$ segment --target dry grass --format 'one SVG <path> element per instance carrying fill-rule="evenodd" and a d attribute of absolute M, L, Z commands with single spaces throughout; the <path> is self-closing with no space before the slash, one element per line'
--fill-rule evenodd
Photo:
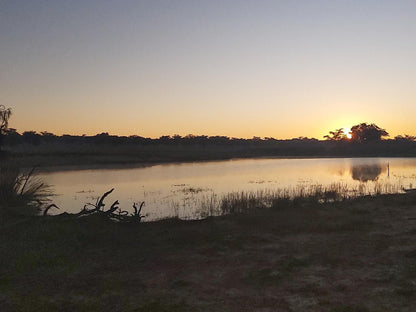
<path fill-rule="evenodd" d="M 322 312 L 371 311 L 412 312 L 416 304 L 415 272 L 416 206 L 416 194 L 374 196 L 323 204 L 306 202 L 284 209 L 257 209 L 248 214 L 240 214 L 197 221 L 166 220 L 141 224 L 137 226 L 109 222 L 100 218 L 84 218 L 75 220 L 55 218 L 32 218 L 33 222 L 16 225 L 0 232 L 0 298 L 3 311 L 199 311 L 204 312 L 301 311 Z"/>
<path fill-rule="evenodd" d="M 396 194 L 402 192 L 401 185 L 388 183 L 376 183 L 372 185 L 362 183 L 357 186 L 352 187 L 344 183 L 333 183 L 329 185 L 300 185 L 292 187 L 278 189 L 263 189 L 255 191 L 251 191 L 231 192 L 221 196 L 213 194 L 203 197 L 199 200 L 200 214 L 202 217 L 232 214 L 245 213 L 261 208 L 279 208 L 283 206 L 295 206 L 303 203 L 313 203 L 320 204 L 336 202 L 340 202 L 365 196 L 373 196 L 383 194 Z"/>

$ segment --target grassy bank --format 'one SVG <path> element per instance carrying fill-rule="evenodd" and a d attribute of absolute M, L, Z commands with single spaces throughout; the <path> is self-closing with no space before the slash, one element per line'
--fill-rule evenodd
<path fill-rule="evenodd" d="M 76 220 L 53 218 L 31 218 L 18 221 L 2 219 L 0 241 L 0 299 L 3 311 L 237 311 L 409 311 L 416 305 L 416 248 L 414 242 L 416 238 L 416 197 L 411 194 L 402 194 L 360 198 L 339 202 L 319 204 L 307 201 L 275 205 L 268 209 L 252 209 L 242 214 L 184 222 L 175 219 L 137 225 L 119 224 L 98 218 L 85 218 Z"/>

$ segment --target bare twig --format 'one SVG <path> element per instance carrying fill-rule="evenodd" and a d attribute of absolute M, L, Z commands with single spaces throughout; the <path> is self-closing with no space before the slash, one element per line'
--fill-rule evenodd
<path fill-rule="evenodd" d="M 144 200 L 140 205 L 139 209 L 137 209 L 137 203 L 133 203 L 134 213 L 132 216 L 133 218 L 139 222 L 141 221 L 141 219 L 145 216 L 143 216 L 140 214 L 143 207 L 145 203 Z"/>
<path fill-rule="evenodd" d="M 144 201 L 140 204 L 139 211 L 137 208 L 137 203 L 133 203 L 134 213 L 135 216 L 140 215 L 140 213 L 142 209 L 143 205 L 144 207 L 145 202 Z"/>
<path fill-rule="evenodd" d="M 104 214 L 108 215 L 111 214 L 119 208 L 118 205 L 119 205 L 119 201 L 117 199 L 112 205 L 108 211 L 104 211 Z"/>
<path fill-rule="evenodd" d="M 117 215 L 122 216 L 128 216 L 128 212 L 120 209 L 117 211 Z"/>
<path fill-rule="evenodd" d="M 96 207 L 96 210 L 99 210 L 100 208 L 105 206 L 105 204 L 103 202 L 106 197 L 115 190 L 114 189 L 113 187 L 110 191 L 108 191 L 102 195 L 102 196 L 99 200 Z"/>
<path fill-rule="evenodd" d="M 44 216 L 46 216 L 49 210 L 49 209 L 54 208 L 60 209 L 57 205 L 53 204 L 49 204 L 51 205 L 48 205 L 45 209 L 43 213 Z"/>

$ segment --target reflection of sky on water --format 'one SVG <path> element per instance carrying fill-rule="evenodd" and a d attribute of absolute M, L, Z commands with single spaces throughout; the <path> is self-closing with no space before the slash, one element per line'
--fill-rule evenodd
<path fill-rule="evenodd" d="M 107 204 L 110 205 L 117 198 L 120 202 L 120 207 L 124 209 L 130 208 L 134 202 L 145 201 L 144 213 L 149 213 L 149 219 L 155 219 L 178 214 L 183 217 L 191 216 L 196 204 L 204 197 L 238 191 L 255 191 L 263 189 L 272 189 L 317 184 L 327 185 L 336 182 L 341 182 L 352 186 L 356 186 L 363 183 L 370 186 L 375 183 L 393 183 L 408 186 L 416 181 L 416 158 L 323 158 L 319 159 L 251 159 L 175 164 L 168 164 L 137 168 L 80 170 L 45 173 L 41 177 L 48 183 L 53 185 L 57 194 L 54 200 L 63 211 L 78 212 L 86 202 L 95 202 L 96 198 L 105 192 L 114 187 L 115 191 L 108 197 Z M 390 177 L 387 176 L 387 164 L 390 164 Z"/>

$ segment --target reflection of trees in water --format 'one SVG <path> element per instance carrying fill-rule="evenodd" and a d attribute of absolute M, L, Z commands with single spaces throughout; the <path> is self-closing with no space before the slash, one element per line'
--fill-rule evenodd
<path fill-rule="evenodd" d="M 377 163 L 378 164 L 374 164 L 368 165 L 369 164 L 352 165 L 351 168 L 351 173 L 352 179 L 357 180 L 363 182 L 372 181 L 376 181 L 380 175 L 382 173 L 386 171 L 386 168 Z"/>

